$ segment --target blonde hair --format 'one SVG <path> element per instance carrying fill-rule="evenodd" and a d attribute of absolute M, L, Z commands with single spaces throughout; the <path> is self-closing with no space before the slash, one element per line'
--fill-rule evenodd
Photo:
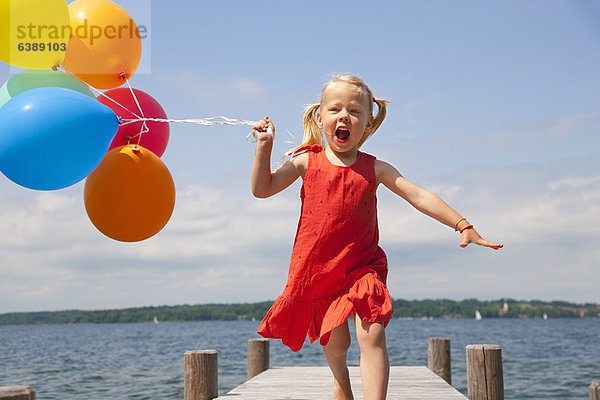
<path fill-rule="evenodd" d="M 361 78 L 353 75 L 341 75 L 332 79 L 324 85 L 321 94 L 321 102 L 319 103 L 308 105 L 305 110 L 303 117 L 303 128 L 304 134 L 302 143 L 287 153 L 289 155 L 293 155 L 299 148 L 316 144 L 323 145 L 323 136 L 316 120 L 316 113 L 320 108 L 327 90 L 333 83 L 342 82 L 351 84 L 356 86 L 364 93 L 368 100 L 369 112 L 372 115 L 376 103 L 378 111 L 369 130 L 366 130 L 358 144 L 359 149 L 369 137 L 372 136 L 382 123 L 386 115 L 388 101 L 375 98 L 372 92 Z"/>

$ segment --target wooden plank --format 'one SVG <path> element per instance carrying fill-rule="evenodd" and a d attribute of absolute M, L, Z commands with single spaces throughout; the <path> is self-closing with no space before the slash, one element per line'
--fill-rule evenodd
<path fill-rule="evenodd" d="M 35 400 L 36 396 L 35 390 L 30 386 L 2 386 L 0 389 L 0 399 L 5 400 Z"/>
<path fill-rule="evenodd" d="M 255 377 L 217 399 L 260 400 L 331 400 L 333 391 L 333 377 L 328 367 L 282 367 L 270 369 Z M 388 394 L 387 399 L 410 400 L 428 399 L 445 400 L 463 400 L 467 398 L 426 367 L 395 367 L 391 367 Z M 362 386 L 359 367 L 349 367 L 355 400 L 363 400 Z"/>

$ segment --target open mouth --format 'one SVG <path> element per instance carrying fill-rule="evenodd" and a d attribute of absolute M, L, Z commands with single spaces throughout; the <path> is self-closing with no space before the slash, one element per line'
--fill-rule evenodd
<path fill-rule="evenodd" d="M 336 130 L 335 135 L 338 140 L 342 142 L 344 142 L 349 138 L 350 134 L 349 130 L 348 130 L 344 128 L 340 128 Z"/>

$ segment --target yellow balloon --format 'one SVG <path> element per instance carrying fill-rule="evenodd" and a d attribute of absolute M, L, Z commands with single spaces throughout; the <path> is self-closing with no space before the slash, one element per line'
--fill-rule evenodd
<path fill-rule="evenodd" d="M 0 0 L 0 60 L 13 66 L 28 69 L 35 69 L 50 70 L 53 66 L 61 64 L 64 59 L 70 33 L 69 20 L 69 11 L 65 0 Z"/>

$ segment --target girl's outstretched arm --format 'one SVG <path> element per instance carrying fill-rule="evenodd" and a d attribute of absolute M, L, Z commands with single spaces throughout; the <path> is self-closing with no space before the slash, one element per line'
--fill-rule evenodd
<path fill-rule="evenodd" d="M 270 163 L 274 137 L 274 125 L 267 117 L 255 123 L 251 132 L 257 141 L 256 151 L 253 162 L 251 174 L 251 187 L 253 195 L 259 198 L 267 198 L 281 191 L 290 185 L 300 176 L 295 160 L 289 160 L 280 168 L 276 172 L 271 172 Z M 268 128 L 271 128 L 273 134 L 266 133 Z"/>
<path fill-rule="evenodd" d="M 396 168 L 385 162 L 377 160 L 375 165 L 378 183 L 382 183 L 389 189 L 404 199 L 419 211 L 454 229 L 462 232 L 462 241 L 459 245 L 464 248 L 472 243 L 495 249 L 501 249 L 503 245 L 487 241 L 481 237 L 466 219 L 436 195 L 413 184 L 404 178 Z M 470 229 L 464 229 L 470 226 Z"/>

